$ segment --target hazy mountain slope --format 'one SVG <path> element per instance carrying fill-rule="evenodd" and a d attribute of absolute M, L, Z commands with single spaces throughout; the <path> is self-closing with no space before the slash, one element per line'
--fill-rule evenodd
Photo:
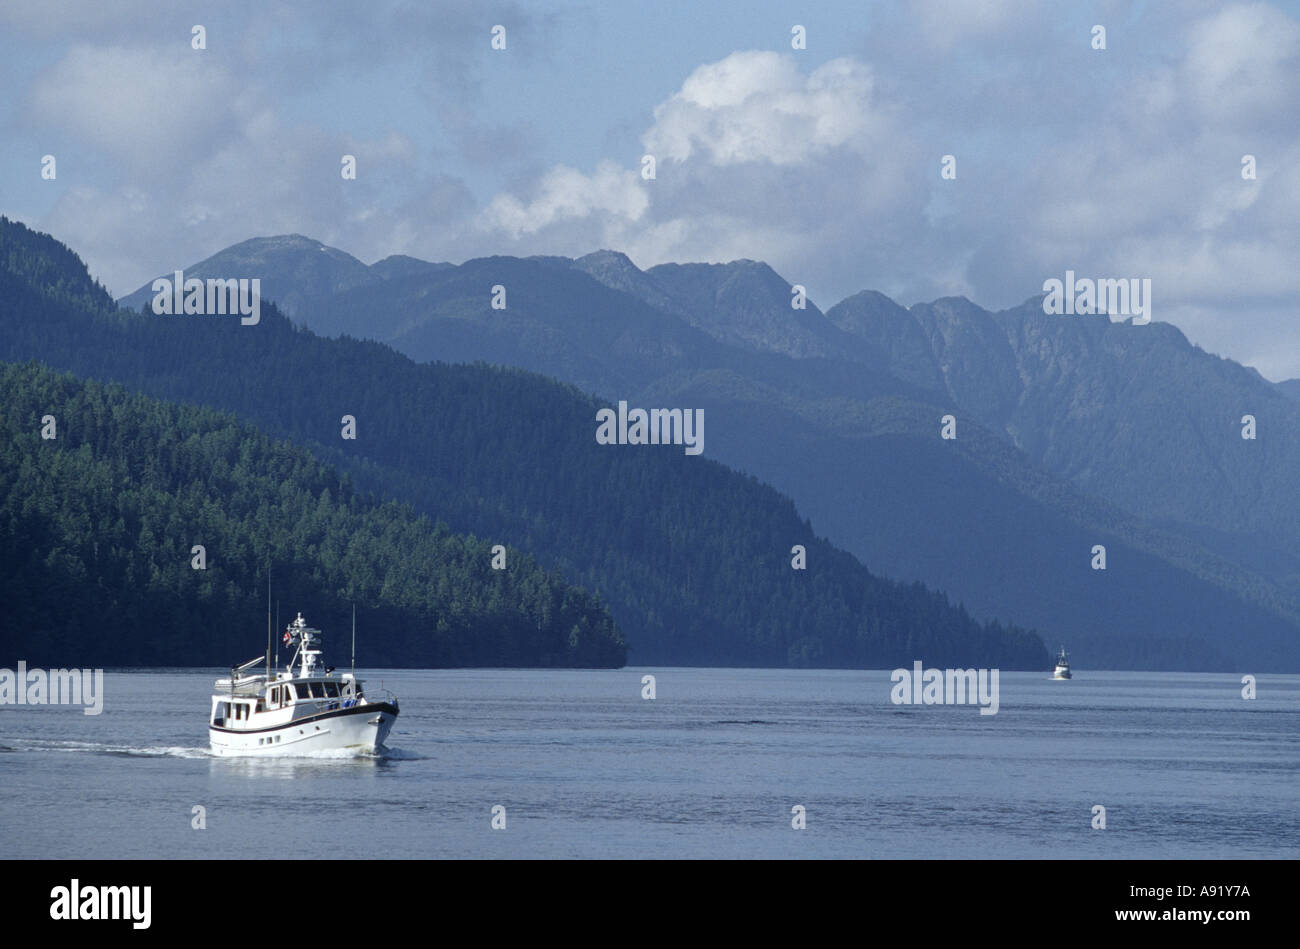
<path fill-rule="evenodd" d="M 1158 322 L 1142 327 L 1098 317 L 1062 320 L 1043 314 L 1039 306 L 1028 305 L 996 316 L 1016 354 L 1018 374 L 1027 381 L 1007 422 L 1029 454 L 1084 488 L 1155 517 L 1204 525 L 1219 530 L 1251 533 L 1285 542 L 1300 541 L 1300 509 L 1295 490 L 1295 472 L 1300 469 L 1300 409 L 1254 372 L 1193 347 L 1176 327 Z M 1258 438 L 1242 439 L 1243 415 L 1255 416 Z"/>
<path fill-rule="evenodd" d="M 1004 435 L 1041 467 L 1133 513 L 1176 527 L 1210 547 L 1286 583 L 1300 568 L 1300 505 L 1294 489 L 1294 472 L 1300 469 L 1300 407 L 1253 371 L 1199 350 L 1172 325 L 1113 323 L 1105 316 L 1060 317 L 1044 314 L 1037 300 L 994 315 L 964 301 L 919 305 L 910 312 L 930 333 L 932 360 L 939 366 L 949 398 L 990 430 Z M 1255 416 L 1257 439 L 1242 439 L 1243 417 Z"/>
<path fill-rule="evenodd" d="M 780 490 L 804 490 L 803 509 L 814 524 L 825 523 L 855 537 L 855 551 L 872 570 L 901 578 L 925 578 L 979 616 L 999 615 L 1012 608 L 1018 621 L 1051 631 L 1110 668 L 1213 668 L 1270 661 L 1270 656 L 1295 657 L 1294 604 L 1278 600 L 1278 592 L 1248 571 L 1213 556 L 1191 542 L 1142 523 L 1033 469 L 1001 470 L 996 439 L 968 425 L 957 443 L 915 437 L 924 426 L 938 430 L 937 418 L 908 402 L 882 400 L 871 405 L 858 435 L 828 434 L 794 410 L 776 408 L 777 399 L 757 399 L 749 382 L 712 374 L 651 389 L 661 402 L 701 405 L 713 423 L 713 450 L 744 470 L 761 471 Z M 1090 565 L 1093 544 L 1106 545 L 1109 569 L 1095 572 Z M 807 493 L 810 483 L 842 484 L 843 490 Z"/>
<path fill-rule="evenodd" d="M 717 361 L 719 348 L 707 335 L 604 286 L 567 265 L 559 266 L 546 259 L 482 258 L 425 278 L 403 279 L 334 296 L 305 317 L 309 326 L 321 332 L 348 332 L 388 342 L 416 360 L 471 361 L 478 359 L 548 372 L 587 390 L 609 391 L 615 379 L 627 390 L 683 365 L 706 365 Z M 505 309 L 492 308 L 492 287 L 505 289 Z M 532 362 L 520 362 L 517 354 L 530 354 Z"/>
<path fill-rule="evenodd" d="M 656 309 L 690 322 L 690 307 L 680 305 L 670 290 L 662 285 L 658 279 L 636 267 L 625 254 L 609 250 L 601 250 L 573 260 L 571 266 L 587 274 L 602 284 L 641 300 Z"/>
<path fill-rule="evenodd" d="M 827 312 L 827 318 L 842 330 L 862 340 L 878 357 L 893 375 L 913 383 L 942 398 L 947 393 L 942 373 L 933 353 L 929 336 L 914 316 L 907 310 L 879 292 L 867 290 L 854 295 L 837 304 Z"/>
<path fill-rule="evenodd" d="M 645 273 L 669 294 L 692 323 L 718 340 L 756 350 L 777 353 L 801 359 L 811 357 L 853 359 L 856 354 L 854 339 L 831 323 L 810 300 L 802 310 L 792 306 L 792 287 L 765 263 L 743 260 L 724 264 L 664 264 L 651 268 Z"/>

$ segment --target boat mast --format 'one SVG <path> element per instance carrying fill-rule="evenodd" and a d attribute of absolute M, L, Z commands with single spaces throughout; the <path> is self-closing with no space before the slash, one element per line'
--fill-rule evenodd
<path fill-rule="evenodd" d="M 271 570 L 270 563 L 268 563 L 267 634 L 266 667 L 266 678 L 265 683 L 267 690 L 267 701 L 269 704 L 270 696 L 271 668 L 272 632 L 271 595 Z"/>
<path fill-rule="evenodd" d="M 354 693 L 356 688 L 355 681 L 355 653 L 356 631 L 356 618 L 355 603 L 354 601 L 352 612 L 352 643 L 351 670 L 354 682 L 353 683 Z"/>

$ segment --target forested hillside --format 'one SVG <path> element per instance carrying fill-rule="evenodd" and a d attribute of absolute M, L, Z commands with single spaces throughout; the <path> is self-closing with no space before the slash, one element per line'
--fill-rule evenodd
<path fill-rule="evenodd" d="M 507 551 L 507 569 L 491 570 L 489 543 L 452 534 L 404 505 L 363 500 L 346 477 L 298 448 L 270 439 L 224 412 L 174 405 L 31 365 L 0 364 L 0 592 L 0 654 L 39 664 L 226 664 L 258 654 L 264 641 L 266 564 L 273 565 L 275 592 L 289 612 L 301 610 L 331 636 L 333 659 L 345 659 L 348 605 L 356 603 L 363 623 L 362 658 L 369 664 L 405 666 L 619 666 L 626 656 L 623 641 L 603 605 L 517 551 Z M 196 569 L 195 545 L 203 546 L 201 569 Z"/>

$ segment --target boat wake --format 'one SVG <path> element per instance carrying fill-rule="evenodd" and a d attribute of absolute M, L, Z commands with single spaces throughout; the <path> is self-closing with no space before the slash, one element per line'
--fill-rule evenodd
<path fill-rule="evenodd" d="M 361 748 L 352 749 L 348 748 L 330 748 L 304 751 L 300 753 L 267 756 L 268 758 L 310 760 L 384 759 L 385 755 L 380 751 L 373 751 Z"/>
<path fill-rule="evenodd" d="M 380 751 L 375 754 L 375 757 L 379 757 L 387 760 L 432 760 L 432 756 L 424 755 L 398 748 L 381 747 Z"/>
<path fill-rule="evenodd" d="M 212 756 L 207 747 L 167 746 L 135 746 L 73 740 L 43 739 L 12 739 L 6 750 L 14 752 L 53 752 L 101 754 L 130 757 L 143 757 L 208 758 Z"/>
<path fill-rule="evenodd" d="M 128 745 L 76 740 L 10 738 L 0 745 L 0 753 L 86 753 L 125 757 L 230 760 L 234 759 L 213 754 L 209 747 Z M 381 747 L 373 751 L 362 748 L 320 749 L 293 755 L 268 756 L 258 760 L 423 760 L 426 756 L 396 748 Z"/>
<path fill-rule="evenodd" d="M 346 760 L 357 759 L 383 761 L 398 760 L 422 760 L 427 757 L 400 749 L 381 746 L 374 750 L 363 748 L 340 748 L 311 750 L 296 754 L 268 756 L 256 760 L 283 760 L 287 759 L 308 760 Z"/>

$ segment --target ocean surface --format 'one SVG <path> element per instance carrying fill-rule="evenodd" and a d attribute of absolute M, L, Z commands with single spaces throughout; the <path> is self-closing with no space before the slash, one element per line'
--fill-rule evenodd
<path fill-rule="evenodd" d="M 206 722 L 213 679 L 227 670 L 109 671 L 102 715 L 86 717 L 79 707 L 0 706 L 0 854 L 34 858 L 231 858 L 251 856 L 449 858 L 1061 858 L 1300 857 L 1300 676 L 1258 676 L 1258 698 L 1242 699 L 1240 675 L 1078 672 L 1072 682 L 1052 682 L 1046 673 L 1003 673 L 998 714 L 981 716 L 977 706 L 893 705 L 889 671 L 658 669 L 606 671 L 390 670 L 364 672 L 367 683 L 395 691 L 402 707 L 385 755 L 300 759 L 227 759 L 208 755 Z M 641 698 L 644 674 L 656 676 L 656 699 Z M 1093 829 L 1093 805 L 1105 806 L 1106 829 Z M 493 806 L 505 807 L 505 829 L 492 829 Z M 795 806 L 805 808 L 806 828 L 792 828 Z M 203 808 L 205 829 L 194 829 L 195 806 Z"/>

